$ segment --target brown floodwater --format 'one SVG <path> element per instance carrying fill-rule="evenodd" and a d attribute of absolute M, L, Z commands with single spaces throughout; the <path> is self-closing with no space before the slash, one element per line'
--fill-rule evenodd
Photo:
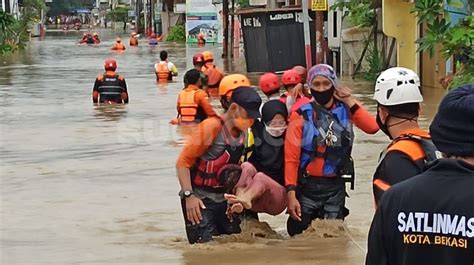
<path fill-rule="evenodd" d="M 108 31 L 100 31 L 104 42 L 97 46 L 85 46 L 76 44 L 82 32 L 49 32 L 43 40 L 34 39 L 25 53 L 0 57 L 0 174 L 0 264 L 210 264 L 362 264 L 365 256 L 367 231 L 374 211 L 371 187 L 371 177 L 377 163 L 378 154 L 389 141 L 383 134 L 366 135 L 357 129 L 353 155 L 356 161 L 357 181 L 355 191 L 350 191 L 347 205 L 351 212 L 345 223 L 315 222 L 309 232 L 296 238 L 288 238 L 285 229 L 286 214 L 275 216 L 261 215 L 261 219 L 267 223 L 244 222 L 242 235 L 224 237 L 205 245 L 189 246 L 185 240 L 184 226 L 177 194 L 179 189 L 174 167 L 175 160 L 190 129 L 171 126 L 167 122 L 176 115 L 175 104 L 185 69 L 191 68 L 191 55 L 200 48 L 182 45 L 166 44 L 155 48 L 146 46 L 142 39 L 139 48 L 129 48 L 123 53 L 115 53 L 109 50 L 116 35 Z M 130 104 L 123 106 L 96 107 L 92 105 L 90 95 L 95 76 L 102 72 L 103 60 L 112 56 L 118 60 L 118 70 L 127 80 L 130 96 Z M 160 49 L 166 49 L 180 72 L 175 82 L 165 85 L 156 85 L 152 65 L 158 60 Z M 421 127 L 427 127 L 444 92 L 440 90 L 426 90 Z M 371 96 L 373 87 L 365 82 L 353 82 L 345 78 L 343 82 L 351 86 L 357 97 L 375 114 L 375 106 Z M 226 70 L 244 72 L 244 61 L 242 55 L 226 66 Z M 210 45 L 206 48 L 219 55 L 222 47 Z"/>

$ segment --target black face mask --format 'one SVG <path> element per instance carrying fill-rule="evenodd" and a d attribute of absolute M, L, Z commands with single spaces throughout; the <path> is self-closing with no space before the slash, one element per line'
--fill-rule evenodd
<path fill-rule="evenodd" d="M 328 90 L 321 92 L 311 89 L 311 93 L 314 99 L 321 105 L 325 105 L 333 98 L 334 94 L 334 87 L 333 87 Z"/>
<path fill-rule="evenodd" d="M 377 110 L 376 119 L 376 121 L 381 131 L 385 133 L 391 140 L 393 139 L 388 130 L 388 126 L 382 122 L 382 121 L 379 115 L 379 110 Z M 387 121 L 389 116 L 388 115 L 386 120 Z"/>

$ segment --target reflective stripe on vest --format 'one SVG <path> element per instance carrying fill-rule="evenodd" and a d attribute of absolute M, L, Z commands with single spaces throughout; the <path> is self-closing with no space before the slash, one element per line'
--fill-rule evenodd
<path fill-rule="evenodd" d="M 217 174 L 222 167 L 227 164 L 240 164 L 240 160 L 244 147 L 244 143 L 245 137 L 244 133 L 241 133 L 236 144 L 231 142 L 231 136 L 224 125 L 221 119 L 221 128 L 219 133 L 212 145 L 208 148 L 207 154 L 213 153 L 213 149 L 219 148 L 216 140 L 222 137 L 225 142 L 225 147 L 222 153 L 217 158 L 210 160 L 206 160 L 202 157 L 206 155 L 201 156 L 195 164 L 191 171 L 191 174 L 193 186 L 197 186 L 203 188 L 208 188 L 217 191 L 222 192 L 223 185 L 219 181 Z"/>
<path fill-rule="evenodd" d="M 198 107 L 198 105 L 195 101 L 195 94 L 196 94 L 198 90 L 186 91 L 185 90 L 180 92 L 178 99 L 178 110 L 180 117 L 181 121 L 186 122 L 191 122 L 195 121 Z"/>
<path fill-rule="evenodd" d="M 160 80 L 168 80 L 170 72 L 168 67 L 168 63 L 166 62 L 161 62 L 159 63 L 158 63 L 155 70 L 156 72 L 157 78 Z"/>
<path fill-rule="evenodd" d="M 349 108 L 341 102 L 337 101 L 334 108 L 329 111 L 313 102 L 304 105 L 298 109 L 298 113 L 304 117 L 304 124 L 301 142 L 302 147 L 300 158 L 300 173 L 306 173 L 307 167 L 315 158 L 320 158 L 324 159 L 322 166 L 322 176 L 327 177 L 333 177 L 338 175 L 338 171 L 347 159 L 350 159 L 354 136 L 350 116 Z"/>

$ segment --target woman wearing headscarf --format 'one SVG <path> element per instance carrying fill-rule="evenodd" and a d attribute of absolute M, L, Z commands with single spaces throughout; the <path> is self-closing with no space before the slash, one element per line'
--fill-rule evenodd
<path fill-rule="evenodd" d="M 351 90 L 346 87 L 337 86 L 335 73 L 331 66 L 324 64 L 319 64 L 312 67 L 308 73 L 307 83 L 314 100 L 291 113 L 289 126 L 285 138 L 285 184 L 287 189 L 289 218 L 287 224 L 288 232 L 290 236 L 301 233 L 308 227 L 313 219 L 343 219 L 348 213 L 345 203 L 346 190 L 343 175 L 353 175 L 354 168 L 351 157 L 352 146 L 354 140 L 353 123 L 366 133 L 375 134 L 379 129 L 376 121 L 351 94 Z"/>
<path fill-rule="evenodd" d="M 248 209 L 254 212 L 263 212 L 273 215 L 277 215 L 283 211 L 287 206 L 286 199 L 286 192 L 284 186 L 284 136 L 287 126 L 287 122 L 288 114 L 286 105 L 278 100 L 270 100 L 263 105 L 262 110 L 262 120 L 254 123 L 252 129 L 255 139 L 254 149 L 249 161 L 242 164 L 240 178 L 230 194 L 226 195 L 228 202 L 232 204 L 231 212 L 237 213 L 241 212 L 243 208 Z"/>

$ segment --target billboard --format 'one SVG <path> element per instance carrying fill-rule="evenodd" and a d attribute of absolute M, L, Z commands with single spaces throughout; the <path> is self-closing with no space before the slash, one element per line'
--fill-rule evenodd
<path fill-rule="evenodd" d="M 222 19 L 219 13 L 221 5 L 213 5 L 211 0 L 187 0 L 186 3 L 186 38 L 188 43 L 196 43 L 198 35 L 201 34 L 203 35 L 207 43 L 222 43 Z"/>

